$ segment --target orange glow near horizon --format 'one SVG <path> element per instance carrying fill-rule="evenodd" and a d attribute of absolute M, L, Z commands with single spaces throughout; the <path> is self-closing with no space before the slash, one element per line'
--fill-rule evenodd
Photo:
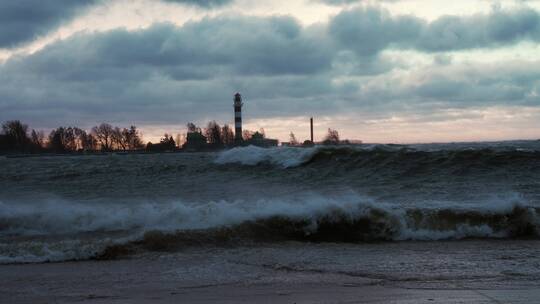
<path fill-rule="evenodd" d="M 315 141 L 323 140 L 328 128 L 337 129 L 342 139 L 359 140 L 368 143 L 404 143 L 458 142 L 477 141 L 493 141 L 527 139 L 540 139 L 540 109 L 529 107 L 493 107 L 481 109 L 459 109 L 439 111 L 425 116 L 417 114 L 372 118 L 354 115 L 350 116 L 314 117 L 314 125 Z M 268 138 L 277 138 L 281 142 L 289 142 L 289 136 L 292 131 L 300 142 L 309 138 L 309 116 L 300 117 L 277 117 L 265 119 L 247 119 L 243 129 L 256 131 L 263 128 Z M 184 124 L 161 126 L 141 126 L 145 141 L 158 142 L 164 133 L 173 134 L 173 138 L 177 134 L 186 132 Z M 206 122 L 202 122 L 199 126 L 203 127 Z M 217 122 L 221 124 L 232 122 Z"/>

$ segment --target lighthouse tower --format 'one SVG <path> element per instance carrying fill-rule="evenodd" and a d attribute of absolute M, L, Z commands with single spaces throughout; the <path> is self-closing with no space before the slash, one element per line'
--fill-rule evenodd
<path fill-rule="evenodd" d="M 235 143 L 241 143 L 243 139 L 242 138 L 242 121 L 241 110 L 243 105 L 241 93 L 236 93 L 234 97 L 234 101 L 235 123 Z"/>

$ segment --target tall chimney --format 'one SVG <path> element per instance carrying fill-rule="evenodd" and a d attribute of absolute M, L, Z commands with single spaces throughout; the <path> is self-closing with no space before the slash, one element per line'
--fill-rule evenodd
<path fill-rule="evenodd" d="M 314 143 L 313 128 L 313 117 L 311 117 L 310 120 L 310 130 L 311 138 L 311 142 Z"/>

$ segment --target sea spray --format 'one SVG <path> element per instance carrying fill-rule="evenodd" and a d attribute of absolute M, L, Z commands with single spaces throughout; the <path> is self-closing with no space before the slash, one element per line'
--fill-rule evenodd
<path fill-rule="evenodd" d="M 1 235 L 11 239 L 11 243 L 3 243 L 0 247 L 0 262 L 27 262 L 83 259 L 98 256 L 112 246 L 135 246 L 141 249 L 156 249 L 177 250 L 185 246 L 251 242 L 307 241 L 312 242 L 351 242 L 409 240 L 438 240 L 445 239 L 538 237 L 540 224 L 539 217 L 540 209 L 518 202 L 513 198 L 505 202 L 480 202 L 467 208 L 450 202 L 423 207 L 405 208 L 397 204 L 378 202 L 366 196 L 349 194 L 341 197 L 328 197 L 313 194 L 292 199 L 276 199 L 247 201 L 185 202 L 137 202 L 107 205 L 102 202 L 84 203 L 60 201 L 43 203 L 41 208 L 33 208 L 27 203 L 11 203 L 3 202 L 0 206 Z"/>
<path fill-rule="evenodd" d="M 215 160 L 215 163 L 220 164 L 236 163 L 244 165 L 257 165 L 267 163 L 267 164 L 276 165 L 285 168 L 289 168 L 299 166 L 312 157 L 321 148 L 315 147 L 304 148 L 296 147 L 262 148 L 253 146 L 244 147 L 234 148 L 221 153 L 218 156 Z"/>
<path fill-rule="evenodd" d="M 540 198 L 540 151 L 536 143 L 479 144 L 410 146 L 397 145 L 323 146 L 309 148 L 283 147 L 268 149 L 245 147 L 214 153 L 178 153 L 0 159 L 0 255 L 2 263 L 55 261 L 113 257 L 157 250 L 173 251 L 195 246 L 248 246 L 262 242 L 347 242 L 363 246 L 365 242 L 421 240 L 431 241 L 470 238 L 538 238 Z"/>

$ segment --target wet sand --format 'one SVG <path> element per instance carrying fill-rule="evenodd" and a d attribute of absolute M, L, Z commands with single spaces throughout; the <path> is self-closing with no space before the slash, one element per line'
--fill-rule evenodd
<path fill-rule="evenodd" d="M 247 248 L 201 248 L 172 253 L 148 253 L 118 260 L 11 265 L 0 265 L 0 303 L 244 303 L 540 303 L 540 285 L 537 279 L 540 265 L 533 255 L 537 250 L 539 242 L 513 242 L 473 241 L 469 242 L 378 244 L 369 245 L 304 244 L 271 245 Z M 516 271 L 514 273 L 504 270 L 505 266 Z M 459 270 L 459 264 L 465 267 Z"/>
<path fill-rule="evenodd" d="M 363 283 L 327 283 L 323 284 L 309 283 L 286 284 L 282 283 L 245 285 L 239 284 L 212 286 L 202 285 L 196 286 L 174 286 L 174 282 L 149 281 L 145 284 L 125 286 L 126 282 L 116 282 L 111 286 L 103 286 L 103 284 L 91 284 L 86 288 L 78 288 L 74 286 L 65 286 L 61 288 L 44 291 L 44 285 L 37 286 L 27 293 L 8 293 L 6 297 L 2 296 L 2 303 L 150 303 L 328 303 L 538 303 L 540 299 L 540 289 L 514 290 L 484 290 L 460 288 L 452 289 L 421 289 L 371 285 Z M 14 288 L 21 288 L 21 283 L 10 285 Z M 104 270 L 103 275 L 108 275 Z"/>

